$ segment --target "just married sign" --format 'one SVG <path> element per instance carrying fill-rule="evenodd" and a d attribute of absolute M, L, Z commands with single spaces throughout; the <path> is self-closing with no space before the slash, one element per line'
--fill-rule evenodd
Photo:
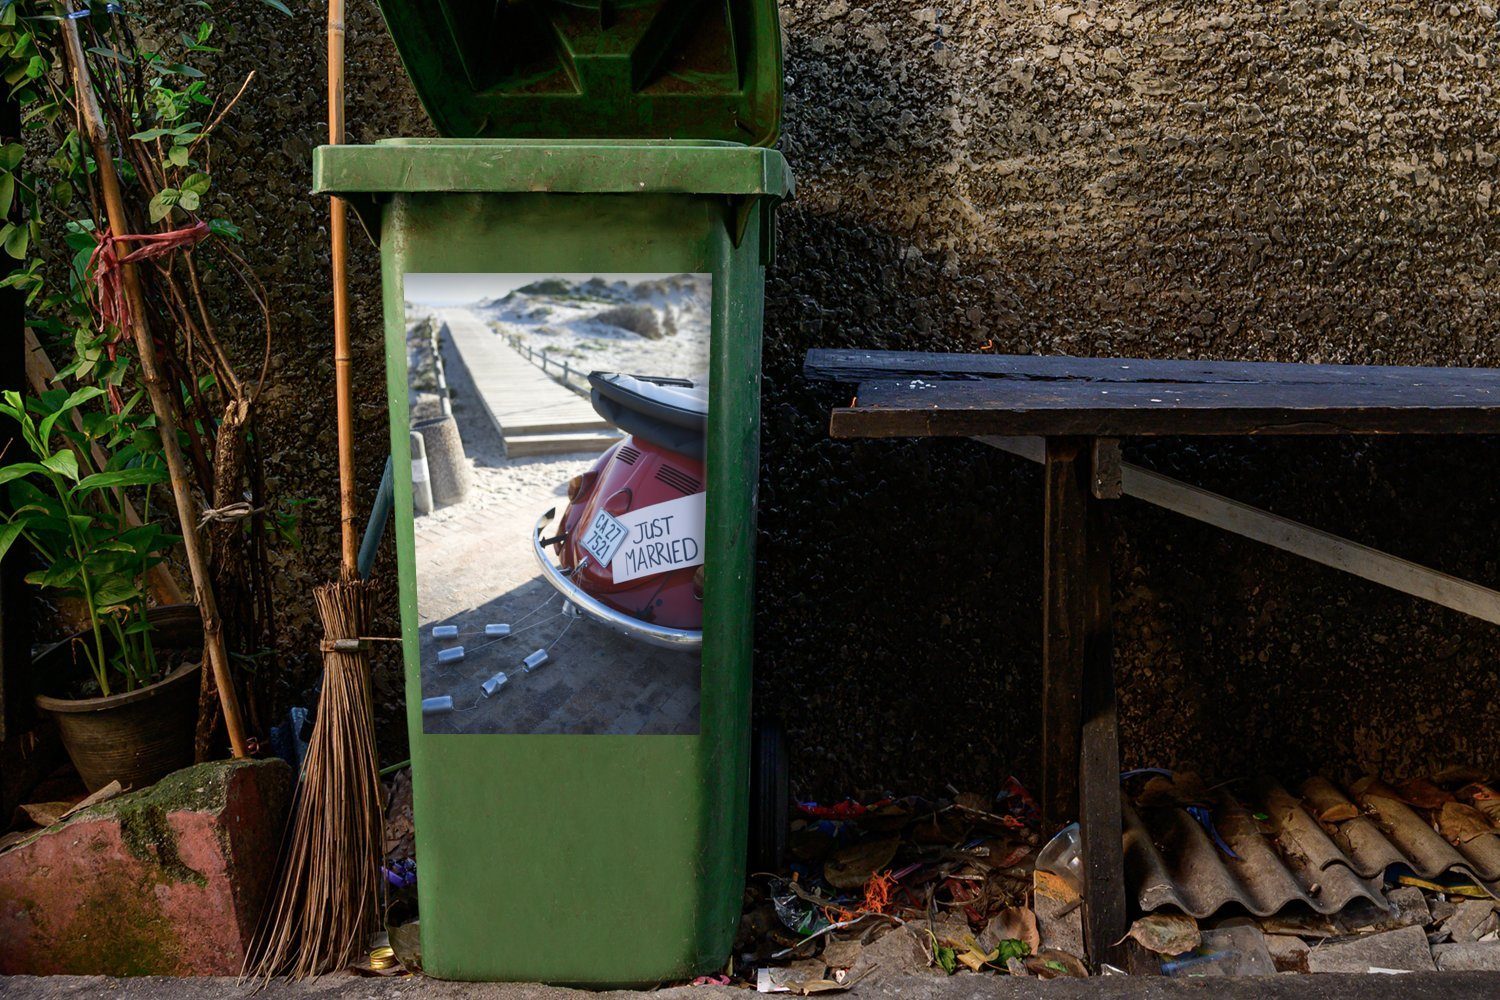
<path fill-rule="evenodd" d="M 584 535 L 583 546 L 598 562 L 611 568 L 613 581 L 617 583 L 702 564 L 704 560 L 706 511 L 706 493 L 699 493 L 632 511 L 618 518 L 602 510 L 598 512 Z"/>

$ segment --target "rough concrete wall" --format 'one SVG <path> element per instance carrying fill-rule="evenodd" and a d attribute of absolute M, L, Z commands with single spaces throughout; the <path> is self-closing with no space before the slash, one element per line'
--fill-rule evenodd
<path fill-rule="evenodd" d="M 858 785 L 991 787 L 1006 767 L 1036 775 L 1041 487 L 1036 469 L 966 442 L 837 444 L 822 439 L 832 394 L 799 384 L 799 356 L 810 346 L 1132 355 L 1374 363 L 1497 364 L 1496 121 L 1496 14 L 1484 4 L 1289 2 L 849 4 L 787 3 L 787 153 L 799 176 L 799 202 L 782 214 L 781 256 L 769 287 L 757 691 L 760 707 L 788 720 L 803 789 L 824 796 Z M 1120 506 L 1115 586 L 1127 762 L 1196 765 L 1226 778 L 1262 766 L 1284 773 L 1306 766 L 1414 768 L 1449 757 L 1500 765 L 1500 746 L 1481 715 L 1496 696 L 1497 630 L 1125 500 Z M 1497 582 L 1492 441 L 1404 443 L 1162 444 L 1130 453 L 1186 478 L 1492 585 Z"/>
<path fill-rule="evenodd" d="M 990 786 L 1011 769 L 1033 781 L 1037 762 L 1040 486 L 1035 468 L 967 442 L 832 443 L 826 439 L 826 409 L 840 394 L 802 384 L 799 361 L 807 347 L 830 346 L 1400 363 L 1497 364 L 1496 107 L 1496 16 L 1486 5 L 1409 2 L 947 3 L 783 2 L 788 80 L 783 147 L 798 174 L 799 200 L 781 213 L 780 259 L 768 283 L 756 709 L 787 722 L 799 790 L 820 796 L 881 784 L 904 790 Z M 1499 694 L 1496 630 L 1126 501 L 1120 505 L 1115 586 L 1127 762 L 1196 765 L 1225 777 L 1258 767 L 1413 768 L 1452 757 L 1500 765 L 1500 746 L 1483 715 Z M 318 499 L 305 528 L 306 549 L 284 561 L 285 695 L 315 683 L 317 630 L 307 591 L 337 563 L 324 206 L 309 196 L 309 151 L 322 137 L 322 8 L 301 2 L 294 21 L 254 12 L 231 48 L 232 69 L 262 72 L 240 115 L 229 188 L 277 296 L 278 377 L 266 427 L 278 493 Z M 1500 582 L 1492 525 L 1495 442 L 1157 444 L 1131 454 L 1168 472 L 1494 586 Z M 350 126 L 355 141 L 430 132 L 369 0 L 350 9 Z M 376 257 L 356 240 L 355 289 L 362 482 L 373 492 L 386 443 Z M 381 660 L 384 756 L 404 757 L 395 661 Z M 382 627 L 394 627 L 394 594 L 385 593 Z"/>

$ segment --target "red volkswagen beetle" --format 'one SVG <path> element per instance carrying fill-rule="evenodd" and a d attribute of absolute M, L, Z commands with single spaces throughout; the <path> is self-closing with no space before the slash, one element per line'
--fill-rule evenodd
<path fill-rule="evenodd" d="M 595 372 L 589 376 L 593 409 L 627 435 L 603 453 L 592 469 L 569 482 L 566 513 L 558 520 L 556 508 L 547 511 L 536 524 L 533 541 L 535 554 L 546 579 L 585 615 L 636 640 L 667 648 L 695 649 L 701 646 L 705 512 L 704 448 L 708 406 L 707 390 L 687 380 Z"/>

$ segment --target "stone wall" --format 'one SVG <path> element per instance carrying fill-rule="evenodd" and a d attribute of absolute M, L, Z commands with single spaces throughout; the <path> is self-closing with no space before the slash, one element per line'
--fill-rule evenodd
<path fill-rule="evenodd" d="M 1496 12 L 1477 2 L 1000 2 L 783 2 L 787 83 L 783 147 L 798 176 L 799 199 L 780 214 L 780 258 L 768 280 L 755 707 L 787 723 L 798 790 L 824 796 L 882 784 L 901 790 L 994 786 L 1009 771 L 1036 778 L 1041 520 L 1039 473 L 1020 461 L 967 442 L 832 443 L 826 437 L 826 410 L 841 394 L 800 381 L 802 352 L 822 346 L 1421 364 L 1497 364 L 1500 244 L 1492 198 L 1500 151 Z M 1128 764 L 1194 765 L 1226 778 L 1265 767 L 1287 777 L 1302 767 L 1417 769 L 1447 759 L 1500 766 L 1500 743 L 1485 716 L 1499 694 L 1496 629 L 1124 500 L 1115 544 L 1118 650 Z M 236 118 L 227 189 L 276 300 L 278 357 L 264 430 L 279 495 L 311 498 L 302 551 L 284 556 L 282 696 L 299 698 L 317 680 L 316 627 L 308 590 L 336 567 L 336 504 L 324 206 L 308 194 L 310 148 L 322 139 L 322 8 L 299 2 L 295 21 L 247 9 L 224 73 L 261 73 Z M 1460 575 L 1498 585 L 1494 440 L 1161 443 L 1127 449 L 1134 460 Z M 372 3 L 356 0 L 349 17 L 351 139 L 430 133 Z M 376 256 L 362 238 L 355 252 L 358 414 L 364 491 L 373 493 L 387 445 Z M 396 662 L 380 665 L 384 757 L 405 757 Z M 385 551 L 382 627 L 394 627 L 393 562 Z"/>

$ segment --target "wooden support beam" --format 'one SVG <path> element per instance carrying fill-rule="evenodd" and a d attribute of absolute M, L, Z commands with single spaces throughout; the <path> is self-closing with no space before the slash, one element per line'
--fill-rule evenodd
<path fill-rule="evenodd" d="M 1121 463 L 1121 481 L 1124 494 L 1372 582 L 1494 624 L 1500 624 L 1500 592 L 1240 502 L 1129 463 Z M 1033 461 L 1043 462 L 1043 438 L 983 436 L 974 439 Z"/>
<path fill-rule="evenodd" d="M 1090 962 L 1121 962 L 1116 947 L 1127 931 L 1118 721 L 1112 645 L 1110 536 L 1108 505 L 1087 497 L 1087 591 L 1085 601 L 1086 624 L 1082 670 L 1082 717 L 1079 782 L 1081 851 L 1083 863 L 1083 917 L 1085 946 Z M 1098 484 L 1101 470 L 1096 466 L 1091 469 L 1090 481 Z"/>
<path fill-rule="evenodd" d="M 1119 438 L 1094 438 L 1091 442 L 1091 492 L 1095 499 L 1119 499 L 1123 494 L 1122 471 L 1122 458 Z"/>
<path fill-rule="evenodd" d="M 1044 631 L 1042 655 L 1042 808 L 1044 837 L 1079 816 L 1079 769 L 1085 640 L 1088 622 L 1087 537 L 1087 443 L 1066 437 L 1046 439 L 1044 463 Z"/>

